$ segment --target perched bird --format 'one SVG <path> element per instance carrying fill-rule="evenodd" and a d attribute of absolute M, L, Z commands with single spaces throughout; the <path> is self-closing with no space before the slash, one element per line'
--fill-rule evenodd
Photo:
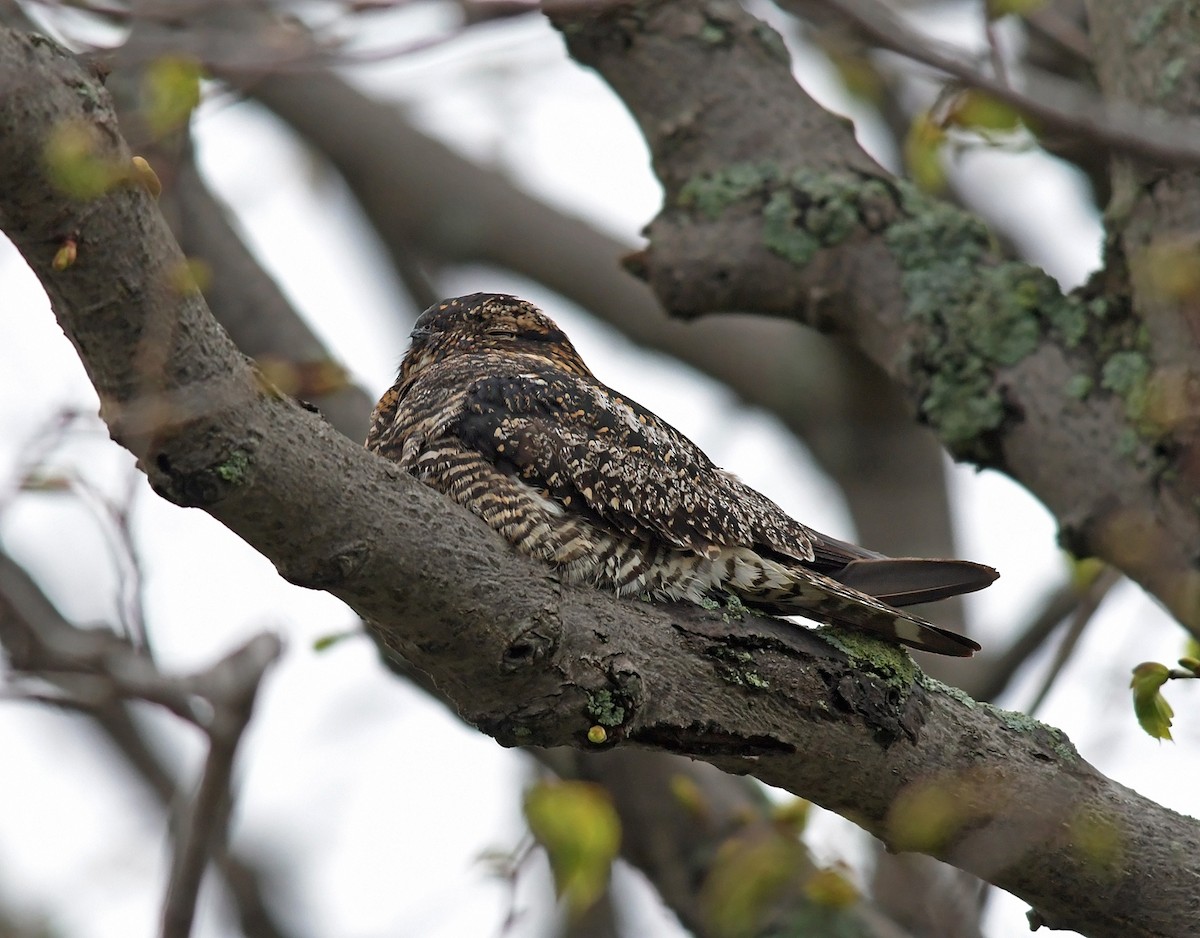
<path fill-rule="evenodd" d="M 892 559 L 821 534 L 794 520 L 771 500 L 713 464 L 691 440 L 652 413 L 597 381 L 557 324 L 530 303 L 505 294 L 473 294 L 436 303 L 417 319 L 397 380 L 375 407 L 366 446 L 478 515 L 520 551 L 554 565 L 566 582 L 662 600 L 699 602 L 732 594 L 750 608 L 868 631 L 888 640 L 944 655 L 969 656 L 980 647 L 975 642 L 896 608 L 984 588 L 997 577 L 993 568 L 960 560 Z"/>

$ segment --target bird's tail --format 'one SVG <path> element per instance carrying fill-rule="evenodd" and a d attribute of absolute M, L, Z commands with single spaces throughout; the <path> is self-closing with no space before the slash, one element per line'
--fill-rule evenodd
<path fill-rule="evenodd" d="M 879 557 L 853 560 L 840 570 L 830 575 L 845 586 L 874 597 L 892 606 L 903 606 L 934 601 L 979 590 L 991 584 L 1000 575 L 992 567 L 968 561 L 948 559 L 902 558 Z"/>
<path fill-rule="evenodd" d="M 749 607 L 779 615 L 798 615 L 819 622 L 870 632 L 884 639 L 936 654 L 961 657 L 971 656 L 981 647 L 969 638 L 935 625 L 921 617 L 894 607 L 884 600 L 799 564 L 783 564 L 743 548 L 724 551 L 723 556 L 736 553 L 730 576 L 724 583 L 724 588 L 734 593 Z M 929 580 L 925 585 L 898 592 L 902 601 L 917 602 L 929 595 L 954 595 L 946 590 L 946 581 Z M 870 576 L 856 572 L 853 576 L 870 585 L 885 584 L 890 596 L 896 592 L 893 579 L 883 575 L 873 584 Z M 949 582 L 974 582 L 964 569 Z M 900 566 L 921 569 L 921 562 L 899 561 Z M 983 577 L 982 573 L 975 571 L 974 577 Z"/>

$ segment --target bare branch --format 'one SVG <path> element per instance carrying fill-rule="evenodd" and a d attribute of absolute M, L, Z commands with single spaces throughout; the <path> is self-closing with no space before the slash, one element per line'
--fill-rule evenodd
<path fill-rule="evenodd" d="M 1153 164 L 1184 168 L 1200 166 L 1200 124 L 1174 115 L 1150 114 L 1132 102 L 1107 102 L 1082 87 L 1027 68 L 1025 75 L 1027 90 L 1022 91 L 1009 84 L 1002 75 L 988 75 L 954 49 L 916 33 L 878 0 L 821 0 L 826 6 L 840 13 L 882 47 L 929 66 L 1016 108 L 1046 129 L 1082 136 L 1119 154 L 1143 159 Z"/>
<path fill-rule="evenodd" d="M 1079 641 L 1106 596 L 1121 579 L 1119 572 L 1106 567 L 1083 591 L 1076 608 L 1072 613 L 1068 629 L 1061 644 L 1056 650 L 1054 658 L 1041 686 L 1026 711 L 1031 714 L 1038 712 L 1052 688 L 1076 649 Z"/>
<path fill-rule="evenodd" d="M 163 915 L 162 938 L 185 938 L 190 932 L 200 880 L 210 857 L 217 862 L 234 893 L 243 921 L 256 921 L 259 936 L 279 936 L 252 884 L 254 874 L 247 865 L 229 855 L 225 842 L 231 797 L 229 786 L 234 757 L 265 668 L 278 656 L 281 646 L 275 636 L 259 635 L 203 672 L 189 676 L 169 676 L 159 673 L 145 653 L 107 630 L 80 630 L 66 622 L 28 575 L 8 556 L 0 553 L 0 642 L 18 673 L 45 680 L 62 689 L 58 695 L 28 694 L 30 698 L 90 714 L 166 806 L 173 798 L 176 785 L 136 728 L 122 702 L 138 698 L 161 705 L 205 730 L 211 746 L 198 791 L 181 817 L 176 830 L 174 859 Z"/>
<path fill-rule="evenodd" d="M 229 818 L 232 806 L 231 777 L 237 748 L 252 713 L 254 701 L 265 670 L 279 655 L 282 646 L 274 636 L 260 634 L 198 676 L 198 682 L 206 688 L 206 697 L 213 710 L 213 718 L 207 725 L 210 747 L 199 786 L 189 805 L 183 809 L 175 834 L 173 862 L 162 917 L 161 938 L 186 938 L 190 934 L 201 880 L 209 859 L 225 852 Z"/>
<path fill-rule="evenodd" d="M 1010 646 L 997 655 L 974 681 L 967 681 L 965 689 L 978 700 L 993 701 L 1007 688 L 1018 670 L 1050 637 L 1062 622 L 1080 605 L 1080 592 L 1077 586 L 1068 582 L 1053 589 L 1042 601 L 1039 610 L 1029 623 L 1020 630 Z"/>

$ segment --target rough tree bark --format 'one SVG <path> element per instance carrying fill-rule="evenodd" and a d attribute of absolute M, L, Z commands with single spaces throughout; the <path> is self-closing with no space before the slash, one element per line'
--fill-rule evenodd
<path fill-rule="evenodd" d="M 759 617 L 729 622 L 720 612 L 622 602 L 600 593 L 562 587 L 545 568 L 510 553 L 481 523 L 346 439 L 259 379 L 182 276 L 183 259 L 151 197 L 140 187 L 102 87 L 68 55 L 46 40 L 2 32 L 0 47 L 0 222 L 45 286 L 59 321 L 95 383 L 112 436 L 133 452 L 157 492 L 176 503 L 204 509 L 269 557 L 285 577 L 302 586 L 329 590 L 362 614 L 399 654 L 433 677 L 466 718 L 505 744 L 588 747 L 588 728 L 605 724 L 610 745 L 637 745 L 699 757 L 727 771 L 751 774 L 853 818 L 894 847 L 937 855 L 1031 901 L 1044 922 L 1098 936 L 1185 935 L 1200 855 L 1200 826 L 1105 778 L 1082 760 L 1062 734 L 1025 717 L 985 707 L 927 679 L 898 651 L 836 633 L 823 637 Z M 112 183 L 100 196 L 82 202 L 61 194 L 46 176 L 46 143 L 65 121 L 90 130 L 89 158 L 110 169 Z"/>

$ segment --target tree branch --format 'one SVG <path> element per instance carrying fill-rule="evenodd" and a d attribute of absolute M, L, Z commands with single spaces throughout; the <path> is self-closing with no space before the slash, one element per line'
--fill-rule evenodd
<path fill-rule="evenodd" d="M 164 676 L 145 654 L 108 630 L 79 630 L 63 619 L 30 577 L 10 558 L 0 552 L 0 640 L 17 672 L 50 682 L 61 690 L 61 696 L 33 697 L 90 714 L 167 807 L 176 786 L 138 732 L 123 705 L 129 698 L 154 702 L 201 728 L 209 736 L 210 748 L 197 794 L 178 818 L 170 880 L 163 911 L 162 938 L 185 938 L 190 933 L 200 882 L 210 857 L 216 862 L 234 893 L 242 921 L 255 924 L 254 935 L 276 936 L 281 933 L 266 911 L 256 889 L 247 889 L 250 869 L 228 853 L 225 838 L 231 803 L 230 780 L 235 755 L 265 669 L 278 656 L 281 646 L 274 636 L 260 635 L 199 674 L 183 676 Z"/>
<path fill-rule="evenodd" d="M 988 75 L 952 48 L 916 33 L 893 11 L 876 0 L 818 0 L 874 40 L 881 47 L 938 70 L 1009 105 L 1048 130 L 1087 139 L 1116 154 L 1137 158 L 1152 164 L 1189 168 L 1200 166 L 1200 123 L 1159 113 L 1151 115 L 1131 101 L 1104 101 L 1077 83 L 1064 81 L 1032 68 L 1026 68 L 1027 91 L 1018 90 L 1001 75 Z M 1120 20 L 1127 25 L 1137 11 Z M 782 0 L 780 5 L 788 9 L 793 3 Z"/>
<path fill-rule="evenodd" d="M 652 0 L 636 7 L 556 3 L 554 18 L 575 58 L 599 71 L 632 110 L 649 142 L 666 198 L 637 267 L 669 310 L 688 318 L 715 311 L 757 311 L 844 333 L 893 378 L 955 456 L 1005 471 L 1041 498 L 1059 520 L 1063 544 L 1079 556 L 1102 556 L 1158 597 L 1184 625 L 1200 636 L 1200 515 L 1193 507 L 1200 490 L 1200 460 L 1181 458 L 1191 450 L 1188 397 L 1197 375 L 1178 361 L 1200 357 L 1196 337 L 1176 327 L 1168 338 L 1140 332 L 1115 269 L 1076 295 L 1064 296 L 1044 271 L 997 256 L 987 230 L 974 218 L 891 178 L 858 148 L 848 123 L 822 110 L 796 84 L 778 36 L 735 4 L 717 0 L 668 3 Z"/>
<path fill-rule="evenodd" d="M 317 418 L 262 383 L 178 274 L 183 259 L 147 192 L 121 179 L 94 200 L 80 201 L 59 194 L 46 177 L 46 144 L 63 120 L 94 128 L 93 155 L 115 169 L 130 165 L 105 93 L 73 59 L 45 39 L 0 33 L 0 221 L 45 286 L 61 326 L 80 352 L 114 438 L 134 452 L 156 491 L 178 504 L 203 508 L 265 554 L 294 584 L 329 590 L 369 620 L 387 644 L 434 678 L 466 718 L 505 744 L 567 745 L 589 750 L 588 729 L 603 720 L 612 745 L 640 745 L 698 757 L 730 772 L 749 773 L 853 818 L 896 848 L 935 854 L 1029 900 L 1045 922 L 1098 936 L 1183 935 L 1191 928 L 1177 913 L 1191 901 L 1200 855 L 1200 826 L 1107 779 L 1081 759 L 1062 734 L 1019 715 L 982 707 L 924 678 L 896 649 L 829 631 L 828 640 L 785 623 L 753 617 L 735 623 L 705 609 L 624 602 L 596 591 L 563 587 L 545 567 L 511 553 L 488 528 L 390 464 L 355 447 Z M 1085 847 L 1097 829 L 1116 854 Z M 77 244 L 72 263 L 62 266 L 62 242 L 68 236 Z"/>

